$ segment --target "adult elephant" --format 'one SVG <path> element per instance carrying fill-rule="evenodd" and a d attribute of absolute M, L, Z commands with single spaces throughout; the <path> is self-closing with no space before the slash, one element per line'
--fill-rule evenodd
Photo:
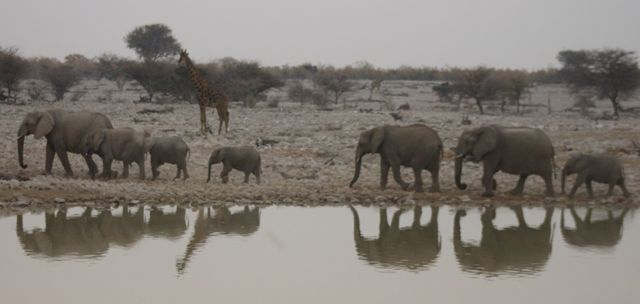
<path fill-rule="evenodd" d="M 94 112 L 70 112 L 58 109 L 54 109 L 41 112 L 39 111 L 27 113 L 19 127 L 17 143 L 19 164 L 23 168 L 28 167 L 24 163 L 24 137 L 33 134 L 35 139 L 46 137 L 47 141 L 46 148 L 45 170 L 46 174 L 51 174 L 54 156 L 56 153 L 63 166 L 67 176 L 74 176 L 68 158 L 67 152 L 82 154 L 81 140 L 87 135 L 102 129 L 109 129 L 113 128 L 111 122 L 105 115 Z M 83 155 L 92 177 L 97 173 L 97 167 L 90 155 Z"/>
<path fill-rule="evenodd" d="M 23 215 L 17 215 L 16 228 L 17 236 L 25 252 L 29 255 L 49 257 L 72 256 L 84 257 L 99 256 L 105 253 L 109 246 L 107 240 L 100 230 L 100 224 L 97 218 L 91 216 L 93 208 L 86 208 L 82 214 L 78 217 L 68 217 L 66 209 L 62 209 L 54 213 L 49 212 L 45 214 L 45 230 L 37 229 L 30 231 L 25 231 L 23 225 Z"/>
<path fill-rule="evenodd" d="M 564 239 L 568 244 L 579 247 L 612 247 L 618 244 L 622 237 L 623 220 L 629 209 L 624 209 L 618 217 L 615 217 L 611 210 L 607 211 L 607 218 L 602 220 L 592 221 L 592 208 L 588 209 L 584 218 L 582 220 L 573 207 L 569 208 L 575 224 L 575 230 L 565 226 L 564 209 L 562 210 L 561 219 L 561 231 Z"/>
<path fill-rule="evenodd" d="M 455 182 L 457 187 L 462 190 L 466 189 L 467 185 L 461 182 L 462 166 L 463 161 L 468 160 L 475 162 L 482 162 L 483 166 L 482 184 L 485 189 L 483 196 L 488 197 L 493 196 L 493 191 L 495 187 L 494 174 L 499 171 L 520 176 L 515 188 L 510 193 L 514 195 L 521 195 L 524 189 L 525 181 L 529 175 L 537 175 L 543 178 L 546 186 L 546 196 L 554 196 L 554 191 L 552 181 L 554 153 L 553 145 L 547 135 L 542 130 L 523 127 L 506 127 L 495 125 L 489 125 L 466 131 L 459 137 L 456 149 L 455 172 Z"/>
<path fill-rule="evenodd" d="M 211 208 L 201 208 L 198 213 L 194 226 L 194 232 L 187 246 L 184 256 L 176 262 L 176 267 L 179 274 L 183 273 L 194 253 L 205 244 L 208 237 L 214 234 L 224 234 L 246 236 L 250 235 L 258 230 L 260 223 L 260 210 L 256 207 L 252 209 L 245 205 L 244 210 L 233 213 L 226 207 L 216 208 L 213 217 L 211 214 Z"/>
<path fill-rule="evenodd" d="M 399 228 L 400 217 L 404 210 L 400 209 L 393 214 L 391 225 L 388 224 L 386 208 L 379 208 L 379 238 L 371 239 L 363 237 L 360 230 L 360 220 L 356 209 L 350 206 L 353 215 L 354 225 L 354 238 L 356 250 L 359 257 L 371 264 L 385 268 L 401 268 L 413 270 L 423 269 L 434 263 L 439 254 L 441 247 L 438 225 L 438 215 L 439 207 L 432 206 L 429 224 L 421 225 L 422 206 L 415 206 L 413 212 L 413 221 L 411 227 Z"/>
<path fill-rule="evenodd" d="M 552 232 L 551 221 L 553 214 L 553 208 L 547 208 L 543 223 L 537 228 L 532 228 L 528 226 L 525 220 L 522 207 L 513 207 L 518 223 L 518 227 L 510 227 L 499 230 L 492 224 L 495 217 L 495 210 L 492 206 L 485 210 L 481 216 L 482 229 L 480 242 L 476 245 L 468 243 L 462 241 L 461 237 L 460 218 L 465 215 L 465 211 L 460 210 L 456 212 L 454 219 L 454 251 L 459 264 L 464 271 L 484 274 L 492 276 L 507 272 L 528 273 L 534 273 L 543 269 L 549 259 L 552 249 Z"/>
<path fill-rule="evenodd" d="M 415 178 L 414 188 L 416 192 L 423 192 L 421 173 L 422 169 L 430 171 L 432 180 L 430 192 L 439 192 L 439 172 L 443 149 L 442 141 L 436 131 L 422 124 L 415 124 L 407 126 L 396 126 L 384 125 L 361 133 L 355 153 L 355 169 L 354 176 L 349 186 L 352 187 L 359 178 L 363 156 L 370 153 L 376 153 L 380 155 L 380 165 L 381 169 L 380 182 L 380 189 L 384 190 L 387 184 L 389 169 L 392 169 L 395 181 L 405 190 L 409 188 L 409 184 L 403 181 L 400 174 L 400 166 L 412 167 Z"/>

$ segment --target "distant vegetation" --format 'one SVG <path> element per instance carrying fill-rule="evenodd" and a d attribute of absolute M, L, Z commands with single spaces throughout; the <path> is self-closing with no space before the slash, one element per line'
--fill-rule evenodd
<path fill-rule="evenodd" d="M 563 65 L 560 69 L 551 68 L 533 71 L 509 69 L 499 69 L 482 66 L 470 68 L 445 68 L 401 66 L 397 68 L 378 68 L 366 61 L 339 68 L 327 65 L 303 64 L 265 67 L 256 62 L 225 58 L 208 62 L 196 63 L 196 67 L 212 86 L 217 86 L 226 91 L 232 100 L 242 101 L 245 106 L 251 107 L 265 98 L 265 91 L 283 86 L 285 80 L 291 81 L 287 93 L 290 100 L 325 107 L 332 103 L 338 103 L 349 92 L 357 89 L 355 80 L 401 80 L 434 81 L 432 88 L 440 101 L 457 104 L 466 99 L 474 102 L 480 113 L 484 113 L 483 103 L 489 100 L 500 101 L 501 111 L 505 111 L 505 105 L 515 105 L 519 113 L 521 98 L 535 85 L 565 83 L 582 103 L 593 98 L 610 100 L 616 116 L 623 109 L 620 102 L 636 93 L 640 83 L 640 72 L 635 52 L 616 49 L 595 50 L 561 51 L 556 59 Z M 145 102 L 154 102 L 159 94 L 173 96 L 176 100 L 195 102 L 197 92 L 190 80 L 186 68 L 177 64 L 175 56 L 182 46 L 173 36 L 171 29 L 162 24 L 151 24 L 137 27 L 124 37 L 125 44 L 137 53 L 139 59 L 132 59 L 106 53 L 95 58 L 88 58 L 80 54 L 70 54 L 62 61 L 52 58 L 22 58 L 17 48 L 0 48 L 0 92 L 3 100 L 16 101 L 18 92 L 21 88 L 33 100 L 41 100 L 45 97 L 43 85 L 48 86 L 54 100 L 62 100 L 71 87 L 84 79 L 107 79 L 113 81 L 119 90 L 123 90 L 126 82 L 135 81 L 147 94 L 138 101 Z M 20 81 L 30 79 L 28 85 L 19 86 Z M 303 83 L 311 83 L 313 87 L 306 87 Z M 277 102 L 271 102 L 270 106 L 277 106 Z"/>

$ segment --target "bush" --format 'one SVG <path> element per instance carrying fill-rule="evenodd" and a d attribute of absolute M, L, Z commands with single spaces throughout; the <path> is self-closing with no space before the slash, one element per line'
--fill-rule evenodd
<path fill-rule="evenodd" d="M 213 62 L 205 65 L 206 74 L 204 73 L 207 79 L 214 85 L 226 92 L 230 99 L 235 100 L 244 100 L 251 97 L 256 97 L 270 89 L 280 87 L 284 85 L 283 81 L 266 70 L 260 67 L 259 63 L 253 62 L 236 60 L 232 58 L 225 58 L 217 62 Z"/>
<path fill-rule="evenodd" d="M 298 102 L 302 104 L 307 103 L 311 98 L 313 94 L 313 90 L 304 87 L 303 83 L 299 81 L 294 81 L 289 87 L 287 94 L 288 94 L 288 98 L 292 101 Z"/>
<path fill-rule="evenodd" d="M 141 102 L 153 102 L 154 96 L 158 93 L 176 93 L 171 91 L 175 89 L 176 85 L 173 80 L 176 79 L 174 71 L 175 66 L 165 62 L 156 62 L 150 61 L 144 62 L 130 61 L 123 65 L 124 71 L 128 77 L 138 82 L 146 92 L 148 96 L 141 98 Z"/>

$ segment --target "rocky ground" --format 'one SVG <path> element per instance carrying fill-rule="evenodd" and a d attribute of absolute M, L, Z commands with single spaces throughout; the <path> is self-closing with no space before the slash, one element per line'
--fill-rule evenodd
<path fill-rule="evenodd" d="M 347 103 L 334 106 L 332 111 L 319 110 L 313 105 L 300 106 L 286 101 L 285 89 L 273 91 L 268 98 L 281 100 L 279 108 L 271 108 L 262 103 L 252 109 L 232 105 L 229 134 L 202 136 L 198 134 L 198 106 L 186 104 L 153 105 L 133 103 L 139 92 L 130 86 L 123 92 L 108 93 L 110 101 L 104 97 L 107 84 L 92 82 L 75 89 L 88 91 L 83 97 L 52 104 L 35 102 L 24 105 L 0 105 L 0 206 L 11 207 L 47 205 L 53 202 L 72 204 L 98 204 L 104 202 L 282 204 L 316 205 L 321 204 L 413 204 L 418 203 L 461 204 L 517 204 L 534 205 L 593 204 L 613 206 L 635 206 L 640 204 L 640 153 L 631 141 L 640 142 L 638 118 L 628 113 L 618 120 L 597 120 L 610 106 L 605 103 L 599 104 L 601 110 L 592 110 L 591 119 L 575 111 L 565 111 L 574 103 L 562 88 L 553 86 L 535 89 L 525 100 L 524 114 L 516 115 L 514 107 L 508 107 L 508 114 L 501 114 L 496 106 L 488 106 L 488 115 L 478 115 L 476 109 L 468 104 L 458 111 L 454 105 L 437 102 L 427 82 L 384 82 L 382 93 L 373 96 L 379 102 L 367 102 L 368 91 L 362 82 L 359 90 L 346 96 Z M 492 200 L 481 197 L 481 166 L 467 163 L 463 171 L 463 179 L 470 187 L 465 191 L 458 190 L 453 183 L 453 149 L 460 133 L 465 129 L 491 123 L 513 126 L 528 126 L 540 128 L 550 136 L 556 149 L 556 162 L 560 167 L 572 152 L 605 152 L 618 156 L 626 166 L 627 186 L 634 195 L 631 199 L 623 199 L 618 188 L 614 197 L 605 198 L 606 185 L 595 185 L 596 200 L 588 200 L 584 188 L 580 189 L 576 199 L 571 201 L 559 196 L 550 200 L 543 197 L 543 181 L 537 177 L 528 178 L 523 197 L 515 197 L 505 193 L 515 185 L 518 177 L 497 173 L 498 193 Z M 176 166 L 162 165 L 159 181 L 138 180 L 135 165 L 129 180 L 94 180 L 88 179 L 86 165 L 79 155 L 69 155 L 76 177 L 65 179 L 62 167 L 56 157 L 53 175 L 44 176 L 44 141 L 28 137 L 25 143 L 26 169 L 20 169 L 17 161 L 16 132 L 26 112 L 54 107 L 73 110 L 92 110 L 106 114 L 116 127 L 127 126 L 149 130 L 153 136 L 181 135 L 192 149 L 188 165 L 191 176 L 189 180 L 172 180 Z M 365 157 L 361 178 L 353 189 L 348 187 L 353 171 L 354 148 L 360 132 L 382 124 L 403 124 L 424 123 L 437 130 L 445 145 L 445 158 L 442 164 L 440 177 L 442 193 L 416 193 L 402 191 L 391 179 L 387 191 L 377 190 L 379 175 L 378 156 L 372 155 Z M 242 184 L 243 174 L 233 170 L 229 184 L 223 185 L 219 179 L 220 165 L 213 167 L 214 182 L 205 183 L 207 159 L 212 150 L 219 146 L 254 145 L 257 138 L 279 141 L 276 145 L 259 147 L 263 166 L 262 184 L 257 185 L 252 177 L 250 184 Z M 407 103 L 412 110 L 400 112 L 402 120 L 394 120 L 389 109 Z M 139 114 L 144 109 L 162 109 L 168 106 L 174 108 L 174 112 Z M 208 111 L 209 123 L 217 128 L 217 116 Z M 463 113 L 469 114 L 471 125 L 461 125 Z M 412 170 L 404 169 L 405 180 L 412 180 Z M 422 175 L 428 188 L 430 180 L 428 171 Z M 548 115 L 547 102 L 552 103 L 552 113 Z M 121 171 L 121 163 L 115 162 L 114 169 Z M 559 193 L 560 183 L 556 178 L 555 185 Z M 150 177 L 150 168 L 147 162 L 146 171 Z M 100 167 L 99 157 L 94 156 Z"/>

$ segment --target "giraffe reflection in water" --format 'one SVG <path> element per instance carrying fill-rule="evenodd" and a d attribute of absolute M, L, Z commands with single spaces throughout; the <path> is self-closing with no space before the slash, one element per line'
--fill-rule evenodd
<path fill-rule="evenodd" d="M 360 228 L 360 220 L 357 210 L 350 206 L 353 215 L 354 227 L 354 238 L 356 250 L 359 257 L 372 265 L 387 268 L 396 268 L 414 270 L 423 269 L 434 263 L 440 252 L 441 244 L 438 229 L 438 217 L 439 207 L 432 205 L 430 220 L 427 225 L 421 225 L 422 207 L 416 206 L 413 210 L 413 220 L 410 227 L 400 228 L 400 216 L 405 210 L 401 209 L 394 212 L 390 226 L 387 219 L 387 208 L 379 208 L 379 237 L 372 239 L 363 237 Z"/>
<path fill-rule="evenodd" d="M 151 210 L 148 223 L 144 219 L 144 207 L 138 207 L 133 213 L 127 206 L 123 206 L 121 215 L 114 216 L 111 210 L 100 210 L 97 216 L 92 216 L 93 208 L 85 207 L 80 216 L 72 217 L 67 216 L 67 209 L 63 208 L 53 212 L 45 213 L 45 229 L 36 228 L 31 231 L 24 231 L 23 215 L 17 215 L 16 226 L 17 236 L 23 248 L 28 255 L 47 258 L 64 257 L 94 257 L 104 255 L 112 244 L 124 247 L 131 247 L 147 234 L 154 236 L 170 238 L 177 238 L 186 232 L 187 226 L 184 208 L 178 207 L 175 213 L 166 214 L 160 210 Z"/>
<path fill-rule="evenodd" d="M 564 209 L 562 210 L 561 219 L 561 231 L 565 242 L 571 245 L 579 247 L 597 247 L 604 248 L 616 246 L 622 237 L 623 220 L 629 209 L 624 209 L 616 218 L 611 210 L 607 210 L 607 219 L 592 221 L 593 208 L 588 208 L 584 220 L 579 216 L 574 208 L 570 207 L 569 209 L 576 227 L 572 229 L 565 226 L 565 220 Z"/>
<path fill-rule="evenodd" d="M 512 207 L 518 222 L 518 226 L 498 229 L 493 224 L 496 214 L 495 208 L 487 207 L 481 215 L 482 230 L 480 243 L 476 245 L 462 241 L 460 224 L 461 218 L 467 214 L 464 210 L 457 210 L 454 219 L 454 235 L 453 239 L 455 255 L 462 270 L 469 272 L 492 276 L 504 273 L 532 274 L 543 270 L 550 257 L 552 249 L 552 227 L 551 222 L 553 214 L 553 208 L 546 208 L 543 223 L 536 228 L 532 228 L 526 223 L 522 207 Z"/>
<path fill-rule="evenodd" d="M 246 205 L 243 210 L 233 214 L 227 207 L 215 208 L 212 216 L 210 207 L 199 209 L 194 226 L 194 232 L 187 246 L 184 256 L 176 262 L 176 267 L 179 274 L 184 273 L 189 262 L 197 250 L 204 246 L 209 236 L 216 234 L 224 234 L 246 236 L 250 235 L 257 231 L 260 225 L 260 211 L 258 207 L 250 208 Z"/>

